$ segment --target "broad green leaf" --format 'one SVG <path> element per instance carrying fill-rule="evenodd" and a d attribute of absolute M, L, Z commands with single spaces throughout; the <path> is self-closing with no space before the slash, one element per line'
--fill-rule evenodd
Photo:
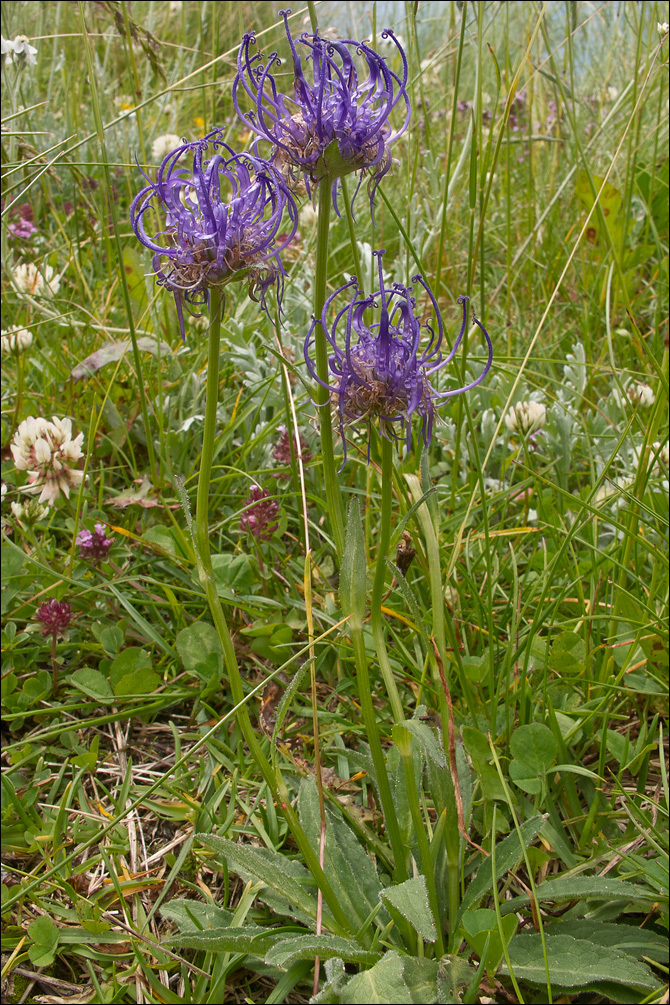
<path fill-rule="evenodd" d="M 211 653 L 221 654 L 221 646 L 216 631 L 213 626 L 206 622 L 197 622 L 179 631 L 176 640 L 176 648 L 185 669 L 192 670 L 199 664 L 204 662 Z"/>
<path fill-rule="evenodd" d="M 29 949 L 29 957 L 32 963 L 37 966 L 48 966 L 54 961 L 58 944 L 60 940 L 60 930 L 48 916 L 43 915 L 31 922 L 28 927 L 27 932 L 32 943 Z"/>
<path fill-rule="evenodd" d="M 212 563 L 217 592 L 222 597 L 229 598 L 247 594 L 251 588 L 254 578 L 254 574 L 248 556 L 244 554 L 232 554 L 225 553 L 212 556 Z"/>
<path fill-rule="evenodd" d="M 246 928 L 218 928 L 164 936 L 163 941 L 174 947 L 203 950 L 222 953 L 226 952 L 243 953 L 262 958 L 270 949 L 277 939 L 281 939 L 283 933 L 274 933 L 272 929 L 267 929 L 260 932 L 254 927 Z"/>
<path fill-rule="evenodd" d="M 620 951 L 636 958 L 644 956 L 665 964 L 668 958 L 668 937 L 632 924 L 599 922 L 592 919 L 586 920 L 573 920 L 565 918 L 545 926 L 545 934 L 550 935 L 566 935 Z"/>
<path fill-rule="evenodd" d="M 577 673 L 583 670 L 586 653 L 586 646 L 581 637 L 573 632 L 565 632 L 558 635 L 552 643 L 549 664 L 550 668 L 561 673 Z"/>
<path fill-rule="evenodd" d="M 433 1005 L 437 1000 L 437 979 L 438 965 L 437 961 L 403 956 L 394 951 L 390 951 L 373 967 L 352 978 L 340 992 L 340 1000 L 351 1005 L 404 1005 L 404 1003 L 420 1003 L 420 1005 Z"/>
<path fill-rule="evenodd" d="M 358 500 L 354 497 L 350 500 L 345 537 L 344 552 L 342 562 L 339 591 L 342 610 L 345 615 L 351 615 L 351 628 L 361 628 L 365 614 L 366 598 L 366 577 L 365 544 Z"/>
<path fill-rule="evenodd" d="M 373 952 L 362 949 L 356 942 L 335 936 L 306 934 L 295 936 L 287 936 L 275 942 L 265 955 L 265 963 L 285 970 L 298 960 L 308 960 L 318 956 L 322 959 L 339 958 L 346 962 L 356 963 L 362 966 L 373 966 L 381 957 L 380 952 Z"/>
<path fill-rule="evenodd" d="M 556 757 L 558 747 L 553 735 L 548 727 L 539 723 L 531 723 L 518 728 L 511 737 L 510 748 L 513 757 L 540 768 L 548 768 Z"/>
<path fill-rule="evenodd" d="M 476 875 L 466 889 L 458 916 L 459 921 L 465 911 L 476 904 L 492 889 L 493 883 L 491 861 L 488 857 L 480 867 Z M 498 844 L 496 850 L 496 883 L 510 869 L 514 868 L 522 856 L 522 846 L 519 841 L 519 836 L 515 830 Z M 545 822 L 545 818 L 539 814 L 520 825 L 521 840 L 524 848 L 530 845 L 542 828 Z"/>
<path fill-rule="evenodd" d="M 429 903 L 426 881 L 424 875 L 420 875 L 395 886 L 386 888 L 380 895 L 383 902 L 400 913 L 403 917 L 407 919 L 417 932 L 425 941 L 434 942 L 437 938 L 437 932 L 432 912 Z"/>
<path fill-rule="evenodd" d="M 518 923 L 517 919 L 514 915 L 502 918 L 502 940 L 495 911 L 488 909 L 480 909 L 472 911 L 466 911 L 461 920 L 461 925 L 468 943 L 481 959 L 486 950 L 485 967 L 488 974 L 494 974 L 497 970 L 504 955 L 504 946 L 508 946 L 517 931 Z"/>
<path fill-rule="evenodd" d="M 488 799 L 498 799 L 505 801 L 506 795 L 496 769 L 489 762 L 492 757 L 487 738 L 481 731 L 472 727 L 463 727 L 461 733 L 465 747 L 472 761 L 473 766 L 479 778 L 482 795 Z"/>
<path fill-rule="evenodd" d="M 233 916 L 233 912 L 222 909 L 212 904 L 208 904 L 188 898 L 174 898 L 167 903 L 161 906 L 161 915 L 179 926 L 182 934 L 190 931 L 197 932 L 208 929 L 219 928 L 230 928 Z"/>
<path fill-rule="evenodd" d="M 654 990 L 660 986 L 660 982 L 648 967 L 616 949 L 566 935 L 546 935 L 546 942 L 550 979 L 553 984 L 563 987 L 578 987 L 600 981 L 612 982 L 647 992 Z M 542 986 L 546 986 L 546 975 L 542 944 L 539 932 L 516 936 L 509 948 L 510 963 L 518 982 L 527 981 Z M 502 972 L 507 972 L 505 964 Z"/>
<path fill-rule="evenodd" d="M 272 890 L 277 892 L 311 918 L 316 919 L 316 898 L 289 873 L 280 853 L 271 853 L 242 844 L 238 844 L 215 835 L 198 833 L 197 838 L 204 844 L 225 857 L 230 865 L 263 882 Z M 311 879 L 307 870 L 301 869 L 306 885 Z"/>
<path fill-rule="evenodd" d="M 103 674 L 96 670 L 89 668 L 83 668 L 74 672 L 70 678 L 70 684 L 97 701 L 102 701 L 113 699 L 113 693 L 108 680 Z"/>
<path fill-rule="evenodd" d="M 382 889 L 375 865 L 347 823 L 327 805 L 326 807 L 326 833 L 324 870 L 341 905 L 350 919 L 354 929 L 360 928 L 378 902 Z M 317 787 L 312 777 L 301 782 L 298 805 L 301 823 L 312 846 L 318 849 L 321 827 Z"/>
<path fill-rule="evenodd" d="M 114 695 L 118 697 L 130 695 L 145 695 L 153 693 L 161 683 L 161 678 L 151 670 L 147 668 L 141 668 L 134 672 L 122 676 L 114 686 Z"/>
<path fill-rule="evenodd" d="M 138 647 L 129 647 L 121 652 L 112 663 L 110 673 L 110 682 L 112 687 L 123 677 L 140 669 L 147 668 L 151 668 L 152 664 L 151 658 L 148 652 Z"/>
<path fill-rule="evenodd" d="M 325 961 L 324 970 L 326 979 L 321 991 L 310 999 L 310 1005 L 341 1005 L 341 992 L 349 977 L 345 970 L 343 961 L 337 957 Z"/>
<path fill-rule="evenodd" d="M 536 895 L 539 902 L 559 902 L 567 900 L 579 900 L 583 899 L 617 901 L 646 901 L 658 899 L 658 893 L 626 881 L 608 877 L 579 875 L 575 876 L 566 875 L 543 882 L 536 887 Z M 501 911 L 504 915 L 515 911 L 530 902 L 529 896 L 525 894 L 508 901 L 501 902 Z"/>
<path fill-rule="evenodd" d="M 442 957 L 439 961 L 437 981 L 437 1001 L 442 1005 L 457 1005 L 463 1001 L 463 995 L 469 986 L 475 974 L 475 969 L 469 964 L 465 955 L 450 954 Z"/>

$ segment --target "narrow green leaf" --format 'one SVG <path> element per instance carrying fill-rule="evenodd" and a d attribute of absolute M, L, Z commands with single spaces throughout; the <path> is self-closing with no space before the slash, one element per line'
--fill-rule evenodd
<path fill-rule="evenodd" d="M 363 966 L 373 966 L 381 957 L 381 953 L 364 950 L 356 942 L 335 936 L 305 934 L 305 935 L 284 938 L 276 942 L 265 954 L 265 964 L 279 967 L 287 970 L 295 961 L 313 959 L 316 955 L 323 959 L 339 958 L 346 962 L 354 963 Z"/>
<path fill-rule="evenodd" d="M 646 965 L 613 948 L 597 945 L 591 942 L 566 935 L 546 935 L 546 942 L 551 984 L 566 987 L 577 987 L 599 981 L 613 982 L 642 991 L 652 991 L 660 986 L 660 982 Z M 509 954 L 511 966 L 518 981 L 526 981 L 546 987 L 546 973 L 542 943 L 539 933 L 518 935 L 510 945 Z M 503 973 L 508 969 L 503 965 Z"/>
<path fill-rule="evenodd" d="M 420 875 L 395 886 L 387 888 L 381 893 L 381 898 L 384 903 L 398 911 L 403 917 L 407 919 L 417 932 L 425 941 L 434 942 L 437 938 L 437 933 L 428 898 L 428 892 L 425 877 Z"/>
<path fill-rule="evenodd" d="M 362 626 L 365 614 L 366 594 L 366 577 L 365 544 L 358 500 L 353 497 L 349 505 L 344 550 L 340 578 L 340 602 L 344 615 L 351 615 L 351 626 L 354 630 Z"/>

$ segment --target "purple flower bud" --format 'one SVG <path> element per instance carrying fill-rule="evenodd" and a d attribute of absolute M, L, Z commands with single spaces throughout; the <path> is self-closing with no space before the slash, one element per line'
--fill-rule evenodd
<path fill-rule="evenodd" d="M 69 625 L 72 618 L 72 613 L 70 604 L 66 602 L 60 602 L 54 599 L 52 599 L 39 606 L 34 618 L 42 624 L 42 632 L 44 636 L 62 634 Z"/>
<path fill-rule="evenodd" d="M 137 238 L 154 253 L 153 266 L 158 283 L 174 292 L 182 337 L 184 337 L 183 304 L 200 305 L 208 303 L 208 291 L 213 286 L 223 286 L 235 279 L 250 278 L 250 296 L 259 290 L 261 303 L 270 286 L 275 285 L 281 301 L 284 271 L 278 253 L 293 239 L 297 226 L 297 209 L 282 177 L 270 163 L 248 153 L 235 153 L 223 140 L 222 130 L 216 129 L 199 141 L 185 142 L 165 155 L 154 182 L 145 175 L 149 183 L 135 198 L 131 206 L 131 222 Z M 278 237 L 285 208 L 289 215 L 292 227 L 279 243 Z M 145 229 L 145 220 L 154 226 L 159 220 L 158 233 L 152 234 Z"/>
<path fill-rule="evenodd" d="M 431 439 L 435 410 L 452 396 L 466 392 L 480 383 L 490 370 L 493 354 L 492 343 L 482 324 L 473 316 L 474 322 L 484 334 L 488 347 L 488 361 L 479 376 L 467 385 L 439 392 L 432 387 L 429 377 L 444 367 L 453 359 L 466 330 L 468 297 L 458 297 L 464 308 L 461 330 L 447 357 L 442 356 L 443 326 L 438 305 L 430 289 L 420 275 L 414 276 L 410 287 L 395 283 L 391 288 L 384 286 L 381 262 L 384 251 L 372 252 L 378 259 L 379 289 L 367 297 L 362 297 L 355 277 L 327 298 L 320 319 L 314 319 L 304 346 L 305 361 L 311 376 L 331 393 L 331 400 L 338 410 L 340 432 L 344 448 L 343 467 L 346 460 L 345 425 L 364 420 L 369 428 L 372 420 L 378 421 L 381 435 L 399 442 L 398 426 L 405 438 L 407 449 L 411 448 L 411 420 L 415 414 L 421 416 L 423 443 L 427 446 Z M 320 381 L 310 354 L 315 328 L 320 322 L 330 349 L 329 366 L 333 383 Z M 437 334 L 429 321 L 422 325 L 416 312 L 415 287 L 416 283 L 428 294 L 436 318 Z M 335 298 L 348 289 L 354 291 L 349 305 L 340 309 L 331 325 L 327 321 L 328 311 Z M 381 301 L 380 321 L 368 325 L 364 319 L 365 312 L 378 306 Z M 423 331 L 429 341 L 423 350 L 418 347 Z M 343 347 L 338 344 L 338 328 L 344 328 Z"/>
<path fill-rule="evenodd" d="M 80 557 L 87 560 L 91 560 L 95 565 L 99 566 L 102 561 L 106 558 L 114 540 L 106 538 L 104 524 L 96 524 L 93 532 L 86 530 L 82 530 L 76 538 L 76 543 L 80 549 Z"/>
<path fill-rule="evenodd" d="M 284 21 L 294 68 L 293 96 L 281 93 L 271 72 L 280 62 L 277 53 L 272 53 L 264 65 L 262 53 L 250 54 L 250 47 L 256 43 L 255 34 L 245 34 L 238 55 L 238 71 L 233 87 L 233 102 L 237 112 L 248 128 L 275 146 L 274 162 L 293 184 L 301 173 L 308 188 L 326 178 L 332 182 L 333 200 L 335 204 L 339 176 L 369 168 L 372 173 L 371 206 L 375 188 L 391 166 L 390 144 L 406 130 L 410 116 L 410 102 L 407 94 L 408 66 L 404 52 L 389 28 L 381 36 L 391 39 L 397 48 L 403 63 L 402 79 L 392 71 L 383 57 L 365 43 L 352 40 L 333 41 L 305 33 L 295 40 L 290 34 L 287 11 L 279 11 Z M 396 132 L 388 121 L 392 111 L 399 103 L 404 105 L 404 121 Z M 245 112 L 240 108 L 243 92 L 254 110 Z M 311 62 L 311 73 L 305 72 Z"/>
<path fill-rule="evenodd" d="M 276 527 L 279 508 L 277 500 L 271 497 L 271 493 L 253 484 L 249 496 L 245 502 L 245 507 L 251 507 L 244 512 L 240 519 L 240 529 L 244 532 L 249 532 L 256 541 L 269 539 Z"/>

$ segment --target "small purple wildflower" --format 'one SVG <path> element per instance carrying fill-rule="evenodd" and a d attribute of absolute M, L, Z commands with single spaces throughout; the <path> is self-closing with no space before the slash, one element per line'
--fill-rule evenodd
<path fill-rule="evenodd" d="M 252 485 L 249 496 L 244 505 L 249 508 L 243 513 L 240 519 L 240 529 L 244 532 L 249 532 L 256 541 L 269 539 L 276 528 L 279 506 L 277 500 L 273 499 L 270 492 L 256 485 Z"/>
<path fill-rule="evenodd" d="M 24 219 L 20 219 L 18 222 L 9 224 L 8 229 L 11 237 L 20 239 L 21 240 L 29 240 L 38 229 L 30 220 Z"/>
<path fill-rule="evenodd" d="M 284 271 L 278 254 L 292 239 L 297 228 L 297 209 L 282 177 L 270 163 L 248 153 L 236 153 L 223 141 L 223 131 L 217 128 L 200 140 L 183 143 L 165 156 L 153 181 L 145 174 L 149 183 L 135 198 L 131 206 L 131 222 L 137 238 L 153 252 L 153 267 L 159 283 L 174 293 L 181 332 L 184 338 L 183 303 L 198 305 L 208 303 L 210 287 L 224 285 L 235 279 L 250 278 L 250 296 L 259 291 L 262 304 L 268 288 L 274 284 L 281 301 Z M 164 221 L 164 227 L 154 236 L 145 230 L 145 214 L 150 211 L 147 219 Z M 279 244 L 278 237 L 285 208 L 290 216 L 291 228 Z"/>
<path fill-rule="evenodd" d="M 104 524 L 96 523 L 93 532 L 86 530 L 82 530 L 76 538 L 76 543 L 80 549 L 80 557 L 92 561 L 94 565 L 99 566 L 102 561 L 106 558 L 114 540 L 106 538 L 105 531 L 106 529 Z"/>
<path fill-rule="evenodd" d="M 466 392 L 480 383 L 489 372 L 493 355 L 492 342 L 482 324 L 473 315 L 473 320 L 484 334 L 488 347 L 488 360 L 480 375 L 467 385 L 440 392 L 431 387 L 428 377 L 445 367 L 453 358 L 466 330 L 468 297 L 460 296 L 457 301 L 463 305 L 462 329 L 447 357 L 442 356 L 443 325 L 439 309 L 432 292 L 420 275 L 414 276 L 410 287 L 395 283 L 389 288 L 384 286 L 382 271 L 382 251 L 372 252 L 378 259 L 379 289 L 367 297 L 362 297 L 355 277 L 328 298 L 319 319 L 314 319 L 304 346 L 305 361 L 311 376 L 331 393 L 331 401 L 337 406 L 344 451 L 343 467 L 347 459 L 344 426 L 365 419 L 369 429 L 372 418 L 379 420 L 381 435 L 396 441 L 401 439 L 396 427 L 404 434 L 407 448 L 411 448 L 411 419 L 414 414 L 421 416 L 423 444 L 427 446 L 431 439 L 435 410 L 452 396 Z M 330 350 L 329 367 L 334 379 L 331 384 L 320 381 L 310 354 L 317 323 L 322 325 Z M 430 322 L 422 324 L 416 314 L 415 288 L 417 283 L 430 297 L 437 324 L 437 335 Z M 326 322 L 330 304 L 345 290 L 353 290 L 353 299 L 337 313 L 331 326 Z M 364 311 L 377 306 L 378 299 L 382 302 L 380 320 L 369 326 L 364 321 Z M 343 350 L 338 344 L 337 331 L 341 321 L 345 329 Z M 422 331 L 426 331 L 429 341 L 423 352 L 418 349 Z"/>
<path fill-rule="evenodd" d="M 283 465 L 290 465 L 291 461 L 291 440 L 295 452 L 296 448 L 296 440 L 294 434 L 289 441 L 289 431 L 284 427 L 280 427 L 281 435 L 274 449 L 273 454 L 274 460 Z M 311 460 L 312 456 L 302 436 L 300 436 L 300 443 L 299 452 L 303 463 Z M 275 477 L 282 477 L 279 473 Z"/>
<path fill-rule="evenodd" d="M 281 93 L 270 71 L 281 63 L 277 53 L 272 53 L 264 66 L 262 53 L 249 54 L 256 41 L 254 33 L 245 34 L 238 55 L 238 72 L 233 85 L 233 102 L 239 116 L 252 131 L 276 146 L 273 161 L 293 184 L 302 173 L 308 188 L 326 178 L 332 181 L 333 200 L 336 207 L 338 178 L 351 172 L 372 169 L 371 206 L 375 189 L 391 165 L 390 145 L 406 130 L 410 116 L 410 104 L 407 92 L 408 64 L 403 50 L 389 28 L 381 34 L 395 43 L 403 63 L 402 79 L 389 68 L 385 59 L 365 43 L 347 39 L 334 41 L 305 33 L 293 40 L 288 24 L 289 10 L 279 12 L 284 21 L 294 67 L 294 97 Z M 388 120 L 397 103 L 404 103 L 405 115 L 400 129 L 394 132 Z M 305 48 L 304 61 L 312 64 L 312 83 L 307 79 L 296 43 Z M 243 112 L 240 106 L 241 89 L 253 104 L 253 111 Z M 360 76 L 353 54 L 358 55 L 367 71 L 366 76 Z"/>
<path fill-rule="evenodd" d="M 52 599 L 43 603 L 39 606 L 34 618 L 42 624 L 42 633 L 44 636 L 62 634 L 69 625 L 71 621 L 72 617 L 71 605 L 66 602 L 62 602 Z"/>

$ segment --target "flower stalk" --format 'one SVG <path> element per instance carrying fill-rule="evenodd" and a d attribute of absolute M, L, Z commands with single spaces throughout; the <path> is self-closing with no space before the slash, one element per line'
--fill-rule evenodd
<path fill-rule="evenodd" d="M 328 358 L 326 337 L 322 324 L 316 320 L 314 331 L 316 371 L 321 382 L 317 388 L 315 400 L 321 407 L 320 422 L 320 434 L 327 505 L 332 521 L 332 529 L 338 557 L 341 561 L 344 544 L 344 521 L 340 485 L 334 458 L 333 433 L 328 391 L 323 385 L 328 384 Z M 319 187 L 315 282 L 314 287 L 314 319 L 321 318 L 326 298 L 328 255 L 328 242 L 330 222 L 330 193 L 327 183 L 322 182 Z"/>
<path fill-rule="evenodd" d="M 201 460 L 197 493 L 195 531 L 195 544 L 199 575 L 223 652 L 224 664 L 230 685 L 234 704 L 238 706 L 237 720 L 251 755 L 262 775 L 274 800 L 278 803 L 307 866 L 312 874 L 333 916 L 343 933 L 351 933 L 351 925 L 334 892 L 301 826 L 278 768 L 273 770 L 258 741 L 244 699 L 244 690 L 235 652 L 225 615 L 216 588 L 209 544 L 208 500 L 215 442 L 219 376 L 220 332 L 224 299 L 223 292 L 217 287 L 210 287 L 210 318 L 205 416 Z"/>

